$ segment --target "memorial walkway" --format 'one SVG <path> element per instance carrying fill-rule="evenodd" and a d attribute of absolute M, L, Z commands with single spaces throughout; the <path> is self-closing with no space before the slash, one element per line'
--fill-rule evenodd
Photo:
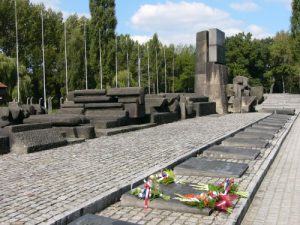
<path fill-rule="evenodd" d="M 254 199 L 246 215 L 243 220 L 242 225 L 275 225 L 300 224 L 300 168 L 300 140 L 299 136 L 300 130 L 300 118 L 298 117 L 272 165 L 256 194 Z"/>
<path fill-rule="evenodd" d="M 101 207 L 93 203 L 100 202 L 111 194 L 127 187 L 145 177 L 196 152 L 200 149 L 237 131 L 263 118 L 269 114 L 253 113 L 249 114 L 232 114 L 223 116 L 201 117 L 186 120 L 138 131 L 90 140 L 84 143 L 26 155 L 19 155 L 11 154 L 0 156 L 0 225 L 12 224 L 16 225 L 27 224 L 50 224 L 77 213 L 82 213 L 82 210 L 93 211 L 92 207 Z"/>

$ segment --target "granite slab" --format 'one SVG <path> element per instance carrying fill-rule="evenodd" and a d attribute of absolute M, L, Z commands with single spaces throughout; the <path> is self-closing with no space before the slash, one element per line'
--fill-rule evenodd
<path fill-rule="evenodd" d="M 199 158 L 194 158 L 196 157 L 192 158 L 191 158 L 179 165 L 174 168 L 174 172 L 176 176 L 198 176 L 221 177 L 241 177 L 246 170 L 248 169 L 248 165 L 244 163 L 240 163 L 226 162 L 218 160 L 205 159 Z"/>

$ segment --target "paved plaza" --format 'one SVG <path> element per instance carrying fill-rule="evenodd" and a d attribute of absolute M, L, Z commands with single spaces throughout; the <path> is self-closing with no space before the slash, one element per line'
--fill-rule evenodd
<path fill-rule="evenodd" d="M 0 224 L 49 224 L 87 204 L 93 199 L 103 196 L 132 183 L 138 178 L 143 178 L 179 159 L 186 154 L 194 152 L 209 143 L 215 141 L 264 117 L 269 114 L 251 113 L 253 114 L 233 114 L 217 117 L 200 117 L 138 131 L 90 140 L 84 143 L 26 155 L 7 154 L 0 157 Z"/>
<path fill-rule="evenodd" d="M 299 134 L 300 128 L 300 118 L 298 117 L 271 167 L 263 181 L 241 225 L 275 225 L 300 224 L 300 157 L 300 150 L 299 152 L 300 144 Z"/>

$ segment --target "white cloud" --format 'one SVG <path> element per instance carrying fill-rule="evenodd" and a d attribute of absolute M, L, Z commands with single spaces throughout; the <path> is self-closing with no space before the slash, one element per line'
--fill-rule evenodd
<path fill-rule="evenodd" d="M 243 2 L 235 3 L 231 3 L 230 6 L 232 9 L 239 11 L 246 12 L 252 12 L 256 11 L 260 9 L 259 4 L 258 6 L 255 2 L 251 1 L 244 1 Z"/>
<path fill-rule="evenodd" d="M 252 24 L 247 27 L 247 32 L 248 32 L 252 33 L 253 37 L 259 39 L 270 37 L 275 35 L 273 34 L 268 32 L 262 27 L 255 25 Z"/>
<path fill-rule="evenodd" d="M 228 35 L 232 35 L 241 32 L 240 26 L 244 23 L 243 22 L 232 18 L 229 13 L 219 9 L 211 7 L 199 2 L 187 2 L 183 1 L 178 3 L 171 2 L 167 2 L 163 4 L 150 4 L 142 5 L 134 15 L 132 16 L 131 21 L 132 26 L 138 30 L 149 33 L 149 35 L 153 35 L 154 32 L 158 33 L 160 39 L 165 43 L 173 43 L 177 44 L 181 43 L 188 44 L 194 44 L 195 40 L 195 34 L 199 31 L 216 27 L 224 31 Z"/>
<path fill-rule="evenodd" d="M 152 38 L 151 36 L 143 35 L 134 35 L 130 37 L 135 41 L 137 41 L 141 44 L 143 44 L 150 40 Z"/>
<path fill-rule="evenodd" d="M 139 33 L 144 32 L 146 35 L 151 36 L 155 33 L 157 33 L 161 41 L 166 44 L 174 43 L 175 44 L 195 44 L 195 37 L 197 32 L 214 28 L 218 28 L 225 32 L 226 36 L 231 36 L 241 32 L 251 32 L 254 38 L 262 38 L 272 35 L 265 30 L 265 29 L 254 24 L 249 25 L 242 21 L 234 19 L 228 12 L 215 8 L 209 6 L 199 2 L 187 2 L 183 1 L 178 3 L 171 2 L 167 2 L 163 4 L 145 4 L 140 7 L 131 18 L 131 24 Z M 145 40 L 145 38 L 138 36 L 137 40 Z"/>
<path fill-rule="evenodd" d="M 61 10 L 61 4 L 62 0 L 30 0 L 30 2 L 34 4 L 38 4 L 42 3 L 44 4 L 46 8 L 50 8 L 55 11 L 60 12 L 62 12 L 63 16 L 64 21 L 65 20 L 71 15 L 76 14 L 80 17 L 83 16 L 87 18 L 89 18 L 92 16 L 88 13 L 72 12 Z"/>
<path fill-rule="evenodd" d="M 30 0 L 30 2 L 34 4 L 38 4 L 42 3 L 44 4 L 46 8 L 50 8 L 56 11 L 58 11 L 61 3 L 61 0 Z"/>

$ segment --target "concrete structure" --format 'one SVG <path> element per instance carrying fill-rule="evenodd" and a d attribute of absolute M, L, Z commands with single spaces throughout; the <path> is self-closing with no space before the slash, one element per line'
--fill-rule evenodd
<path fill-rule="evenodd" d="M 225 61 L 225 50 L 224 46 L 225 42 L 225 33 L 217 29 L 211 29 L 208 31 L 204 31 L 197 33 L 196 42 L 196 65 L 195 84 L 194 91 L 198 94 L 202 96 L 208 96 L 210 101 L 216 102 L 216 109 L 217 113 L 222 114 L 227 113 L 226 85 L 228 81 L 228 76 L 227 67 L 224 65 Z"/>

